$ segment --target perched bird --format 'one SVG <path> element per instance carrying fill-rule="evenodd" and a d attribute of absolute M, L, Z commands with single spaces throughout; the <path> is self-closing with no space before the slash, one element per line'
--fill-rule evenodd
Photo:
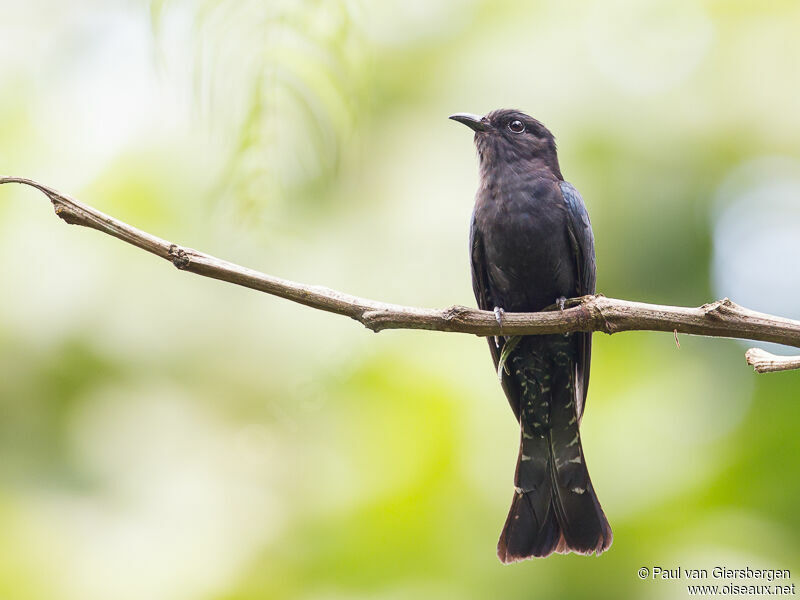
<path fill-rule="evenodd" d="M 470 243 L 473 288 L 479 308 L 494 312 L 501 326 L 504 312 L 534 312 L 555 305 L 564 306 L 565 299 L 594 293 L 596 276 L 593 233 L 585 206 L 579 192 L 562 178 L 553 134 L 539 121 L 519 111 L 502 109 L 482 116 L 460 113 L 449 117 L 472 128 L 480 162 L 480 182 L 472 217 Z M 489 347 L 506 395 L 519 424 L 521 436 L 512 505 L 498 543 L 498 556 L 503 563 L 560 553 L 600 554 L 612 544 L 612 532 L 592 486 L 581 445 L 579 426 L 584 410 L 590 369 L 591 333 L 489 338 Z"/>

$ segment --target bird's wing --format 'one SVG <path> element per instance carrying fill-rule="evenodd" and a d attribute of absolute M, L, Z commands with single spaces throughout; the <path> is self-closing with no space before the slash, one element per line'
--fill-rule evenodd
<path fill-rule="evenodd" d="M 595 294 L 596 285 L 596 269 L 593 234 L 587 210 L 582 198 L 576 188 L 567 182 L 562 181 L 559 185 L 567 207 L 569 232 L 573 248 L 578 276 L 579 295 Z M 577 381 L 581 388 L 577 396 L 579 402 L 578 417 L 582 417 L 587 393 L 590 369 L 592 333 L 588 332 L 581 334 L 579 362 L 577 364 Z"/>
<path fill-rule="evenodd" d="M 482 236 L 476 226 L 474 218 L 470 230 L 470 256 L 471 262 L 472 284 L 473 290 L 478 306 L 482 310 L 493 310 L 494 306 L 490 291 L 488 274 L 486 268 L 486 262 L 484 253 Z"/>
<path fill-rule="evenodd" d="M 490 280 L 488 275 L 482 237 L 473 217 L 470 233 L 470 253 L 473 291 L 477 301 L 478 307 L 482 310 L 492 311 L 496 305 L 492 295 Z M 514 414 L 519 421 L 520 392 L 518 383 L 513 380 L 504 370 L 501 377 L 501 384 Z M 501 336 L 487 338 L 494 364 L 497 369 L 503 348 L 506 342 L 506 338 Z"/>

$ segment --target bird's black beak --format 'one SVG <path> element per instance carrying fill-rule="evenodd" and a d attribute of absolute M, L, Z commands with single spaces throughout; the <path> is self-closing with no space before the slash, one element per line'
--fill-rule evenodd
<path fill-rule="evenodd" d="M 490 128 L 488 120 L 478 115 L 467 113 L 455 113 L 457 114 L 450 115 L 449 118 L 465 125 L 477 132 L 485 131 Z"/>

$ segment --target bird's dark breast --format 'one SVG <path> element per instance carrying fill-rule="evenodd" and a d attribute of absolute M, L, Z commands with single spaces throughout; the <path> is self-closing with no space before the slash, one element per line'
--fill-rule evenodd
<path fill-rule="evenodd" d="M 567 210 L 556 179 L 534 174 L 503 173 L 495 179 L 490 173 L 481 184 L 475 210 L 475 225 L 480 231 L 483 241 L 489 284 L 495 297 L 494 302 L 507 311 L 536 311 L 553 304 L 559 297 L 574 297 L 577 291 L 577 277 L 575 266 L 568 258 L 572 255 L 567 224 Z"/>

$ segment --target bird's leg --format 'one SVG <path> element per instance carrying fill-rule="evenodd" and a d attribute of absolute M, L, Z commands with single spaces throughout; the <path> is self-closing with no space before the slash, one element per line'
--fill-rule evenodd
<path fill-rule="evenodd" d="M 503 323 L 503 319 L 505 312 L 500 306 L 495 306 L 493 310 L 496 320 L 502 332 Z M 500 349 L 500 336 L 494 336 L 495 346 Z"/>

